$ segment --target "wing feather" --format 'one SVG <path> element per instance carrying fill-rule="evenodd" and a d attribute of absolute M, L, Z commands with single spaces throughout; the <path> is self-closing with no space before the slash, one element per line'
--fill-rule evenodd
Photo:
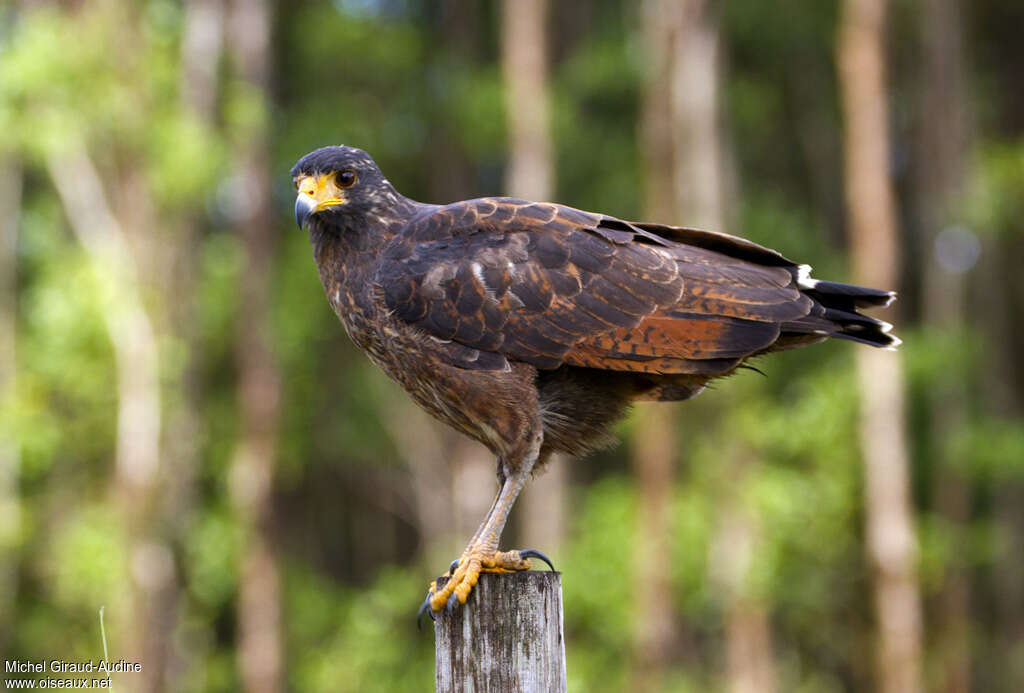
<path fill-rule="evenodd" d="M 734 369 L 743 357 L 769 348 L 780 337 L 781 324 L 795 324 L 810 314 L 815 304 L 797 286 L 797 266 L 778 254 L 743 239 L 696 230 L 630 223 L 553 204 L 491 198 L 457 203 L 416 218 L 385 248 L 376 279 L 388 309 L 396 316 L 460 350 L 452 362 L 462 367 L 492 368 L 506 360 L 465 355 L 491 353 L 550 369 L 563 364 L 647 373 L 716 374 Z"/>

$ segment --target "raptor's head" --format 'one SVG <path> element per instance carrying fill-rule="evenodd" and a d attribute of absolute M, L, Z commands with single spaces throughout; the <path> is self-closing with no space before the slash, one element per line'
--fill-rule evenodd
<path fill-rule="evenodd" d="M 397 194 L 370 156 L 360 149 L 344 146 L 331 146 L 318 149 L 302 157 L 292 169 L 291 174 L 298 193 L 295 207 L 296 221 L 300 228 L 304 227 L 307 221 L 318 215 L 326 219 L 344 217 L 352 219 L 377 214 L 395 203 Z"/>

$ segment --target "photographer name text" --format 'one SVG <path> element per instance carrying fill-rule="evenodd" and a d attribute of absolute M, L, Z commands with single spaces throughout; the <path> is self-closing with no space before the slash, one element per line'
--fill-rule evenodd
<path fill-rule="evenodd" d="M 33 661 L 29 660 L 6 660 L 5 665 L 5 672 L 22 674 L 31 673 L 43 674 L 48 673 L 59 673 L 63 674 L 72 673 L 90 674 L 137 673 L 142 671 L 141 663 L 129 662 L 123 659 L 118 661 L 96 660 L 71 661 L 58 659 Z"/>

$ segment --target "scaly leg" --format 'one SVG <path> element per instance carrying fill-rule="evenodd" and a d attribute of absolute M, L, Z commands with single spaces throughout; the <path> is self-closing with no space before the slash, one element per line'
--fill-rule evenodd
<path fill-rule="evenodd" d="M 424 606 L 436 613 L 447 605 L 464 604 L 482 572 L 510 572 L 530 569 L 532 556 L 540 559 L 551 565 L 550 561 L 538 551 L 528 550 L 497 551 L 500 537 L 516 499 L 529 477 L 531 465 L 507 477 L 497 495 L 489 513 L 457 563 L 454 567 L 446 584 L 439 590 L 433 582 Z"/>
<path fill-rule="evenodd" d="M 447 572 L 442 577 L 447 578 L 451 577 L 468 552 L 469 548 L 476 544 L 478 538 L 484 530 L 489 518 L 490 518 L 501 495 L 499 488 L 499 493 L 495 497 L 484 519 L 478 527 L 470 541 L 468 546 L 460 558 L 452 561 Z M 430 596 L 436 592 L 436 586 L 437 580 L 433 580 L 428 587 L 428 596 L 427 600 L 421 608 L 417 617 L 422 617 L 422 616 L 429 602 Z"/>

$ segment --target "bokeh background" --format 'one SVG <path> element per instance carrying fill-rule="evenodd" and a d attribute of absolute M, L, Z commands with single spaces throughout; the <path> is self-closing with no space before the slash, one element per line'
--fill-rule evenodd
<path fill-rule="evenodd" d="M 141 662 L 143 673 L 114 675 L 121 691 L 425 691 L 432 687 L 433 635 L 413 625 L 428 580 L 445 569 L 481 519 L 495 486 L 488 453 L 426 417 L 349 343 L 321 292 L 306 235 L 294 228 L 289 166 L 314 147 L 341 142 L 367 149 L 402 193 L 430 203 L 503 193 L 549 199 L 629 218 L 703 226 L 746 236 L 815 266 L 815 276 L 899 289 L 902 299 L 883 313 L 906 342 L 898 354 L 835 342 L 766 358 L 686 405 L 638 407 L 618 430 L 623 444 L 586 460 L 562 459 L 523 496 L 503 544 L 542 548 L 563 572 L 568 668 L 571 691 L 1024 691 L 1024 280 L 1024 41 L 1024 4 L 995 0 L 784 0 L 779 2 L 467 0 L 160 0 L 10 1 L 0 5 L 0 647 L 4 660 L 99 659 L 99 607 L 104 606 L 110 658 Z"/>

